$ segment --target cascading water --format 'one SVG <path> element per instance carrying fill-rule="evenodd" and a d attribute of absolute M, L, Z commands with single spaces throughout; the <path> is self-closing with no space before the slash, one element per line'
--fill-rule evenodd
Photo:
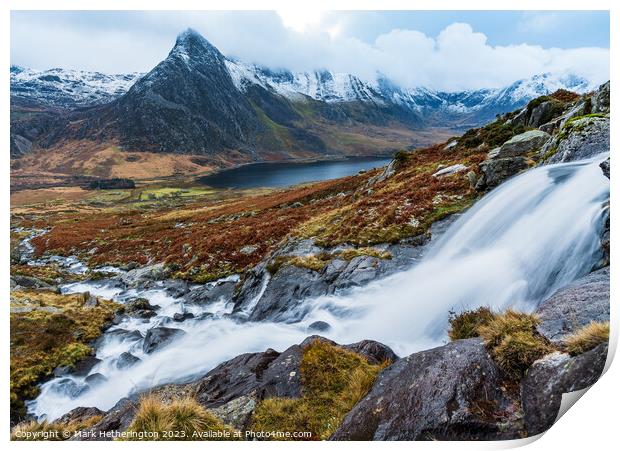
<path fill-rule="evenodd" d="M 307 326 L 317 320 L 327 321 L 332 327 L 324 335 L 342 344 L 365 339 L 373 339 L 389 345 L 401 356 L 440 344 L 446 337 L 448 311 L 467 309 L 485 305 L 497 310 L 513 307 L 529 311 L 558 288 L 588 272 L 599 258 L 601 229 L 604 216 L 604 205 L 609 197 L 609 183 L 598 166 L 599 160 L 552 165 L 534 169 L 504 184 L 487 195 L 449 228 L 420 264 L 408 270 L 352 290 L 345 294 L 319 297 L 294 307 L 289 317 L 303 319 L 297 323 L 247 322 L 230 315 L 232 304 L 226 299 L 205 307 L 185 306 L 182 299 L 173 299 L 156 288 L 142 291 L 120 292 L 101 282 L 73 284 L 64 288 L 66 292 L 88 291 L 120 300 L 137 296 L 145 297 L 160 308 L 157 316 L 147 321 L 128 318 L 104 334 L 103 343 L 97 349 L 97 357 L 103 360 L 90 371 L 107 377 L 104 382 L 90 386 L 80 377 L 56 378 L 42 385 L 40 396 L 28 405 L 31 413 L 53 419 L 78 406 L 95 406 L 105 410 L 110 408 L 121 398 L 162 383 L 186 381 L 201 375 L 223 361 L 245 352 L 262 351 L 269 347 L 280 349 L 301 341 L 308 335 Z M 176 326 L 188 332 L 160 351 L 147 355 L 141 351 L 140 335 L 125 336 L 112 333 L 119 329 L 144 333 L 149 328 L 166 323 L 172 314 L 189 310 L 198 315 L 206 311 L 215 314 L 204 319 L 188 320 Z M 143 360 L 130 368 L 118 369 L 115 362 L 121 352 L 129 352 Z"/>

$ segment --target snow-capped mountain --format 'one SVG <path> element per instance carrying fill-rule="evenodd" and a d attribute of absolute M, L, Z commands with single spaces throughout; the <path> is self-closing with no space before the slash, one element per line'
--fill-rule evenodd
<path fill-rule="evenodd" d="M 56 68 L 42 71 L 24 68 L 17 66 L 11 66 L 10 71 L 11 96 L 50 106 L 69 108 L 105 103 L 109 102 L 125 93 L 142 74 L 137 73 L 110 75 L 97 72 L 91 72 Z"/>
<path fill-rule="evenodd" d="M 352 74 L 334 73 L 326 70 L 296 73 L 286 70 L 274 70 L 228 58 L 196 31 L 188 30 L 180 34 L 167 57 L 146 74 L 108 75 L 97 73 L 56 69 L 40 72 L 11 66 L 11 95 L 16 109 L 25 103 L 62 108 L 49 108 L 39 115 L 13 115 L 11 129 L 15 143 L 23 137 L 35 145 L 53 146 L 60 142 L 81 139 L 112 141 L 127 149 L 207 155 L 229 161 L 247 161 L 332 155 L 389 153 L 396 149 L 430 144 L 418 140 L 414 131 L 441 127 L 447 133 L 457 132 L 487 122 L 497 114 L 515 110 L 536 97 L 553 92 L 560 88 L 583 92 L 593 88 L 586 80 L 573 76 L 560 77 L 547 74 L 516 82 L 506 88 L 453 92 L 443 92 L 423 87 L 408 89 L 395 84 L 382 75 L 368 82 Z"/>

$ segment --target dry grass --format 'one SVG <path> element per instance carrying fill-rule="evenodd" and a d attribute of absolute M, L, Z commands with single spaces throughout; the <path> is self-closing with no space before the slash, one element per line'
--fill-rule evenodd
<path fill-rule="evenodd" d="M 609 340 L 609 330 L 610 326 L 609 322 L 592 322 L 581 328 L 564 340 L 564 346 L 567 352 L 573 356 L 581 354 L 595 348 L 597 346 L 602 343 L 607 343 Z"/>
<path fill-rule="evenodd" d="M 536 315 L 517 312 L 510 309 L 501 314 L 497 314 L 485 324 L 477 327 L 478 334 L 484 339 L 486 346 L 497 365 L 509 378 L 519 380 L 524 372 L 532 363 L 555 350 L 544 337 L 537 333 L 536 328 L 540 321 Z"/>
<path fill-rule="evenodd" d="M 23 415 L 24 401 L 35 397 L 38 393 L 37 385 L 41 380 L 50 375 L 57 366 L 71 366 L 93 353 L 88 343 L 100 335 L 103 324 L 110 319 L 120 306 L 110 301 L 101 300 L 96 307 L 84 307 L 84 298 L 80 295 L 61 295 L 48 291 L 26 290 L 11 292 L 10 337 L 11 410 L 19 415 Z"/>
<path fill-rule="evenodd" d="M 137 433 L 146 432 L 157 433 L 157 440 L 206 440 L 200 435 L 209 432 L 222 432 L 225 436 L 212 438 L 216 440 L 234 440 L 234 430 L 227 426 L 223 422 L 203 408 L 197 401 L 189 397 L 175 400 L 167 404 L 153 395 L 143 397 L 137 412 L 127 431 Z M 167 432 L 174 431 L 175 435 L 166 437 Z"/>
<path fill-rule="evenodd" d="M 252 418 L 252 429 L 256 431 L 280 431 L 284 432 L 307 431 L 311 432 L 313 440 L 327 439 L 339 425 L 344 417 L 370 389 L 378 373 L 391 362 L 385 362 L 380 365 L 371 365 L 362 357 L 352 352 L 319 340 L 316 340 L 304 350 L 300 369 L 302 384 L 302 397 L 297 399 L 273 398 L 263 400 L 257 407 Z"/>
<path fill-rule="evenodd" d="M 450 312 L 449 322 L 450 326 L 448 333 L 449 337 L 452 341 L 462 339 L 466 339 L 480 336 L 479 335 L 479 327 L 488 324 L 494 317 L 493 312 L 487 307 L 482 306 L 475 310 L 468 311 L 464 311 L 458 314 L 454 312 Z"/>

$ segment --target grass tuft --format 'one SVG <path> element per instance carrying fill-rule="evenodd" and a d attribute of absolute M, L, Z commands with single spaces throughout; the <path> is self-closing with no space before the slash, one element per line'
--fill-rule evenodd
<path fill-rule="evenodd" d="M 391 362 L 371 366 L 366 359 L 355 353 L 317 339 L 304 350 L 300 369 L 302 384 L 302 397 L 297 399 L 273 398 L 263 400 L 257 407 L 252 418 L 252 430 L 257 431 L 281 431 L 285 432 L 310 431 L 312 440 L 327 439 L 336 429 L 344 417 L 353 407 L 370 390 L 377 374 Z"/>
<path fill-rule="evenodd" d="M 450 328 L 448 333 L 449 337 L 452 341 L 462 339 L 466 339 L 480 336 L 478 330 L 479 326 L 487 325 L 494 317 L 493 312 L 487 307 L 482 306 L 475 310 L 465 311 L 458 314 L 452 311 L 448 313 L 450 314 L 449 320 Z"/>
<path fill-rule="evenodd" d="M 609 341 L 609 322 L 592 322 L 581 328 L 564 340 L 564 345 L 567 352 L 573 356 L 578 355 L 593 349 L 601 343 L 605 343 Z"/>
<path fill-rule="evenodd" d="M 230 440 L 235 439 L 234 430 L 226 425 L 220 420 L 201 406 L 197 401 L 189 397 L 176 400 L 167 405 L 156 397 L 152 395 L 142 398 L 138 411 L 127 431 L 138 433 L 156 433 L 156 440 L 203 440 L 207 439 L 220 440 Z M 201 434 L 221 432 L 222 436 L 215 434 L 209 437 L 201 437 Z M 176 434 L 169 435 L 169 431 Z"/>

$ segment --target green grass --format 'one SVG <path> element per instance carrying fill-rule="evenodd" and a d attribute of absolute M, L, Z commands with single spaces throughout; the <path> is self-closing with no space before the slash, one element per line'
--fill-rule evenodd
<path fill-rule="evenodd" d="M 479 307 L 478 309 L 469 311 L 464 311 L 458 314 L 453 311 L 449 312 L 449 320 L 450 328 L 448 333 L 449 337 L 452 341 L 462 339 L 466 339 L 480 336 L 478 330 L 480 326 L 486 325 L 493 319 L 494 315 L 492 311 L 487 307 Z"/>

